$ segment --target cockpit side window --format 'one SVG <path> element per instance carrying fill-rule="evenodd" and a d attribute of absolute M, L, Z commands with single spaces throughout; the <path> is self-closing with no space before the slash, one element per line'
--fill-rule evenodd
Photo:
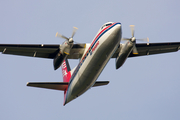
<path fill-rule="evenodd" d="M 101 28 L 101 31 L 104 27 L 104 24 Z"/>
<path fill-rule="evenodd" d="M 100 28 L 103 29 L 105 27 L 106 27 L 112 24 L 113 23 L 108 23 L 104 25 Z"/>

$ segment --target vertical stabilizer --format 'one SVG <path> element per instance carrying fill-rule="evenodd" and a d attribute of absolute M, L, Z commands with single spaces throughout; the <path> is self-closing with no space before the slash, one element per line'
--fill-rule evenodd
<path fill-rule="evenodd" d="M 62 70 L 63 82 L 69 82 L 71 77 L 71 70 L 67 59 L 65 59 L 62 64 L 61 66 Z"/>
<path fill-rule="evenodd" d="M 61 66 L 62 70 L 63 82 L 69 82 L 71 77 L 71 71 L 68 60 L 66 59 L 65 59 L 62 64 Z M 64 102 L 65 104 L 67 90 L 66 88 L 64 91 Z"/>

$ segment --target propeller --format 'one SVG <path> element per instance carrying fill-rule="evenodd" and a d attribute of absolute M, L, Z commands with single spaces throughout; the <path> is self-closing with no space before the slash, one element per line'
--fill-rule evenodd
<path fill-rule="evenodd" d="M 135 44 L 136 44 L 136 40 L 148 42 L 147 44 L 149 44 L 149 38 L 139 39 L 137 39 L 134 37 L 135 33 L 135 28 L 134 30 L 135 26 L 136 25 L 130 25 L 131 33 L 132 37 L 130 38 L 122 38 L 122 40 L 128 40 L 134 43 L 135 43 L 133 48 L 133 54 L 138 54 L 137 48 L 136 48 Z"/>
<path fill-rule="evenodd" d="M 78 28 L 74 27 L 73 30 L 71 37 L 69 37 L 69 38 L 65 36 L 60 34 L 57 32 L 55 36 L 58 37 L 60 37 L 66 40 L 61 46 L 60 51 L 60 53 L 64 53 L 68 55 L 70 54 L 70 51 L 73 46 L 74 40 L 73 42 L 73 38 Z"/>
<path fill-rule="evenodd" d="M 71 43 L 75 42 L 73 40 L 73 38 L 78 28 L 77 27 L 73 27 L 73 32 L 71 37 L 69 38 L 65 37 L 67 36 L 62 35 L 57 32 L 55 36 L 58 37 L 60 37 L 66 40 L 70 43 Z"/>

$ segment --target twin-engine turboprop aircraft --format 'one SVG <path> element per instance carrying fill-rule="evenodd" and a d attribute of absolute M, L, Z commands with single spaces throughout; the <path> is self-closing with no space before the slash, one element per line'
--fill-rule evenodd
<path fill-rule="evenodd" d="M 64 91 L 64 105 L 76 98 L 88 90 L 89 88 L 97 86 L 107 85 L 110 81 L 96 81 L 98 77 L 110 59 L 111 58 L 116 58 L 116 69 L 122 66 L 128 57 L 135 57 L 156 54 L 179 51 L 180 47 L 180 42 L 158 43 L 150 43 L 136 44 L 136 40 L 137 40 L 134 36 L 134 26 L 130 26 L 131 28 L 132 38 L 122 38 L 122 28 L 121 23 L 117 22 L 108 22 L 103 25 L 100 29 L 95 37 L 91 43 L 92 44 L 74 44 L 73 37 L 77 29 L 78 28 L 74 28 L 71 38 L 68 38 L 58 33 L 55 35 L 67 40 L 61 45 L 46 45 L 42 44 L 38 45 L 20 44 L 0 44 L 0 51 L 4 54 L 9 54 L 36 57 L 53 59 L 53 63 L 55 71 L 61 66 L 62 68 L 63 82 L 55 82 L 27 83 L 27 86 L 45 88 Z M 71 71 L 68 61 L 68 59 L 80 59 L 79 64 Z M 121 40 L 125 40 L 128 42 L 121 44 Z M 148 41 L 148 39 L 140 39 L 138 40 Z"/>

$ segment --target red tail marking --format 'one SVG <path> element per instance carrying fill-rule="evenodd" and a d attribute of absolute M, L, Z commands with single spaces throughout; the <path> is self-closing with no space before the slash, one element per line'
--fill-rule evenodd
<path fill-rule="evenodd" d="M 64 60 L 61 66 L 62 70 L 63 82 L 69 82 L 71 77 L 71 71 L 68 71 L 66 61 Z M 64 103 L 65 105 L 66 95 L 68 87 L 65 91 L 64 89 Z"/>
<path fill-rule="evenodd" d="M 61 66 L 62 70 L 63 82 L 69 82 L 71 77 L 71 71 L 68 71 L 66 63 L 66 61 L 64 60 Z"/>

